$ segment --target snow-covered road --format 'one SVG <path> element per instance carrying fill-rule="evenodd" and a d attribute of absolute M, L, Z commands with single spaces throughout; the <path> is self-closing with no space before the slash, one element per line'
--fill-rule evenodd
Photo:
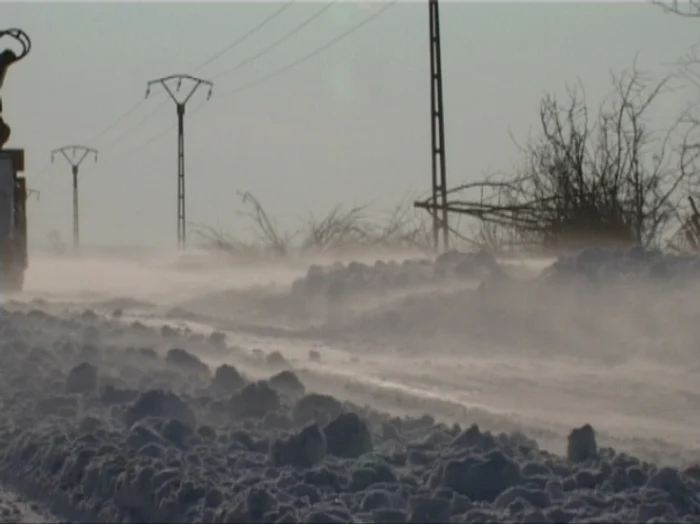
<path fill-rule="evenodd" d="M 696 414 L 700 404 L 700 386 L 695 369 L 676 366 L 667 366 L 639 358 L 615 364 L 602 364 L 565 355 L 558 358 L 538 359 L 523 355 L 445 355 L 438 352 L 421 356 L 403 355 L 365 343 L 361 345 L 344 342 L 333 343 L 311 339 L 287 338 L 276 333 L 264 335 L 225 330 L 226 323 L 212 319 L 208 322 L 149 315 L 142 311 L 134 316 L 124 315 L 122 321 L 137 321 L 156 327 L 168 326 L 206 334 L 216 331 L 223 331 L 231 344 L 249 351 L 258 349 L 267 353 L 280 352 L 304 378 L 311 379 L 325 392 L 363 403 L 380 404 L 384 410 L 416 414 L 430 406 L 430 412 L 447 420 L 464 423 L 465 418 L 498 430 L 522 430 L 536 437 L 540 444 L 558 453 L 564 453 L 567 435 L 571 428 L 589 422 L 597 429 L 602 444 L 673 463 L 700 459 L 700 418 Z M 226 356 L 203 357 L 213 367 L 226 361 Z M 310 348 L 321 355 L 320 361 L 311 361 L 308 357 Z"/>
<path fill-rule="evenodd" d="M 456 340 L 466 348 L 458 354 L 447 353 L 434 346 L 406 354 L 392 350 L 391 328 L 384 320 L 375 326 L 371 321 L 385 313 L 381 308 L 370 308 L 380 297 L 394 308 L 388 313 L 405 315 L 409 324 L 425 330 L 416 320 L 427 317 L 424 303 L 437 300 L 421 286 L 361 297 L 363 307 L 371 310 L 372 318 L 346 328 L 338 330 L 279 328 L 279 315 L 265 324 L 266 302 L 256 302 L 245 290 L 263 284 L 284 288 L 306 272 L 299 267 L 230 268 L 218 266 L 200 271 L 185 270 L 163 261 L 149 265 L 97 260 L 80 267 L 67 261 L 59 268 L 71 276 L 58 282 L 38 277 L 25 295 L 25 300 L 41 297 L 41 303 L 61 304 L 50 311 L 82 311 L 89 306 L 108 318 L 115 309 L 121 309 L 120 322 L 138 321 L 158 328 L 166 325 L 203 333 L 225 331 L 229 343 L 244 349 L 260 348 L 267 352 L 277 351 L 333 393 L 343 395 L 336 386 L 342 382 L 347 397 L 349 388 L 356 391 L 371 390 L 397 402 L 385 401 L 384 408 L 394 410 L 430 400 L 445 407 L 439 412 L 446 416 L 461 415 L 460 409 L 476 410 L 488 421 L 506 429 L 516 427 L 538 435 L 542 444 L 561 453 L 570 427 L 587 422 L 593 424 L 607 444 L 676 461 L 679 457 L 700 456 L 700 417 L 694 416 L 700 408 L 700 381 L 696 381 L 696 367 L 675 362 L 671 353 L 664 362 L 641 353 L 618 359 L 591 359 L 585 354 L 563 351 L 535 354 L 514 346 L 496 350 L 496 341 L 476 341 L 465 334 Z M 531 278 L 553 263 L 551 259 L 505 262 L 523 278 Z M 452 317 L 467 314 L 459 301 L 447 297 L 445 306 Z M 527 299 L 508 297 L 503 301 L 513 309 L 533 307 Z M 611 321 L 607 311 L 593 314 L 600 325 Z M 308 351 L 314 348 L 324 356 L 320 361 L 308 361 Z M 456 289 L 453 284 L 432 287 L 432 291 Z M 202 354 L 213 366 L 223 363 Z M 44 276 L 48 270 L 41 266 L 36 271 Z M 426 338 L 414 337 L 420 347 Z M 508 331 L 496 321 L 496 330 Z M 439 332 L 427 338 L 438 341 Z M 486 346 L 470 352 L 469 346 Z M 56 264 L 52 259 L 39 264 Z"/>

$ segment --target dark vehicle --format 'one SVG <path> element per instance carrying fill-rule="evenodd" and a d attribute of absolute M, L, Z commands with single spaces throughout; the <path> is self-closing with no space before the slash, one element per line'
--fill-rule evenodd
<path fill-rule="evenodd" d="M 5 149 L 4 146 L 10 136 L 10 128 L 2 118 L 2 102 L 0 98 L 0 291 L 22 291 L 24 284 L 24 276 L 28 263 L 27 236 L 27 217 L 26 212 L 27 190 L 25 177 L 20 175 L 25 171 L 24 149 Z M 25 57 L 31 49 L 31 40 L 21 29 L 0 30 L 0 40 L 7 36 L 22 47 L 19 52 L 9 49 L 0 52 L 0 89 L 2 88 L 9 66 Z"/>
<path fill-rule="evenodd" d="M 24 284 L 24 274 L 28 264 L 26 206 L 27 197 L 26 180 L 21 174 L 24 170 L 24 150 L 17 149 L 0 150 L 0 289 L 6 291 L 21 291 Z"/>

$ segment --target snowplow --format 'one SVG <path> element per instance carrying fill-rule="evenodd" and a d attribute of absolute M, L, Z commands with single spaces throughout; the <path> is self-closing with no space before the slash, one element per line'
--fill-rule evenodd
<path fill-rule="evenodd" d="M 24 284 L 24 276 L 28 263 L 26 202 L 27 198 L 26 178 L 22 174 L 25 169 L 25 157 L 23 149 L 8 149 L 4 147 L 10 136 L 10 128 L 2 118 L 2 100 L 0 97 L 0 291 L 22 291 Z M 6 49 L 0 53 L 0 92 L 9 66 L 24 58 L 30 52 L 31 42 L 27 34 L 19 29 L 0 30 L 0 41 L 8 37 L 21 46 L 21 50 L 17 52 L 11 49 Z"/>

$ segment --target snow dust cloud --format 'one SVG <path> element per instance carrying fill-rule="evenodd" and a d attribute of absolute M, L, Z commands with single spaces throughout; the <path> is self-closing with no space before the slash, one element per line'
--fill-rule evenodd
<path fill-rule="evenodd" d="M 0 312 L 0 399 L 6 413 L 0 431 L 0 480 L 60 519 L 75 521 L 256 522 L 475 522 L 694 521 L 700 515 L 699 430 L 697 287 L 700 260 L 640 250 L 613 251 L 591 249 L 556 261 L 497 260 L 485 253 L 336 261 L 324 260 L 248 265 L 201 254 L 136 257 L 35 257 L 27 277 L 27 293 L 6 298 Z"/>
<path fill-rule="evenodd" d="M 175 252 L 112 255 L 106 254 L 91 254 L 78 257 L 43 254 L 33 257 L 28 269 L 25 289 L 28 294 L 45 298 L 72 298 L 77 299 L 127 297 L 132 299 L 168 303 L 207 292 L 225 289 L 240 289 L 277 283 L 282 284 L 289 282 L 304 270 L 292 267 L 251 264 L 242 264 L 232 268 L 229 262 L 214 255 L 194 251 L 185 256 Z"/>

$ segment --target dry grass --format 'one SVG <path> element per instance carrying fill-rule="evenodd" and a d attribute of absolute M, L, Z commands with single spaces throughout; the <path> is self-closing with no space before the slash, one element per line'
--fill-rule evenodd
<path fill-rule="evenodd" d="M 251 240 L 244 240 L 228 233 L 222 229 L 200 224 L 190 224 L 190 230 L 197 239 L 199 246 L 206 250 L 248 260 L 263 259 L 271 260 L 295 257 L 326 255 L 332 256 L 389 252 L 406 252 L 426 255 L 432 253 L 430 215 L 414 208 L 409 200 L 402 201 L 388 212 L 373 212 L 370 205 L 345 208 L 341 205 L 336 206 L 321 219 L 310 214 L 296 231 L 283 230 L 276 219 L 268 213 L 258 199 L 248 191 L 239 194 L 247 209 L 237 214 L 246 219 L 251 233 Z M 458 249 L 464 249 L 476 243 L 454 229 L 452 245 Z"/>

